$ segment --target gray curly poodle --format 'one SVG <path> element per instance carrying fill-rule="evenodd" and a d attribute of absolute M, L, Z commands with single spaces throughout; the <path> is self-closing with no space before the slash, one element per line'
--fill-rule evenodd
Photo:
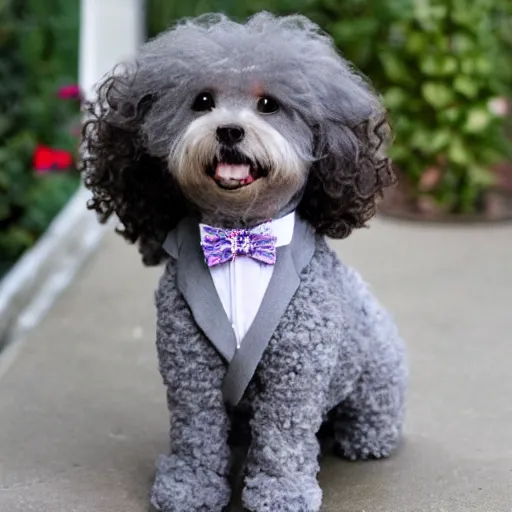
<path fill-rule="evenodd" d="M 336 453 L 351 460 L 387 457 L 397 445 L 402 429 L 407 371 L 403 344 L 392 321 L 355 271 L 340 263 L 324 237 L 343 238 L 373 217 L 377 198 L 395 179 L 383 149 L 390 133 L 384 110 L 372 89 L 336 51 L 330 38 L 303 16 L 276 17 L 261 12 L 242 25 L 217 14 L 184 21 L 145 45 L 134 63 L 118 69 L 100 83 L 97 100 L 88 105 L 89 118 L 84 126 L 82 173 L 94 196 L 90 205 L 104 222 L 114 213 L 121 221 L 121 235 L 139 246 L 145 265 L 167 263 L 156 294 L 158 363 L 166 387 L 171 418 L 170 453 L 160 457 L 150 499 L 155 509 L 165 512 L 225 511 L 230 501 L 231 442 L 236 436 L 250 444 L 244 468 L 243 505 L 252 512 L 318 512 L 323 496 L 318 482 L 320 438 L 327 436 Z M 209 265 L 204 227 L 221 236 L 242 236 L 229 246 L 234 254 Z M 250 257 L 254 229 L 259 237 L 276 243 L 258 260 Z"/>

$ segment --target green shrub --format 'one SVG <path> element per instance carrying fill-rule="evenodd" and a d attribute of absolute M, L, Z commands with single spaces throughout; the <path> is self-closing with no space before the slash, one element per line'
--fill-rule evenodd
<path fill-rule="evenodd" d="M 507 146 L 503 126 L 504 118 L 493 112 L 493 100 L 507 93 L 505 75 L 500 71 L 499 64 L 505 55 L 503 41 L 497 36 L 496 25 L 499 3 L 494 0 L 454 0 L 450 3 L 434 0 L 430 2 L 417 2 L 409 18 L 390 24 L 390 33 L 393 37 L 379 47 L 379 83 L 385 84 L 384 97 L 394 122 L 396 141 L 391 153 L 397 165 L 413 185 L 417 195 L 425 194 L 433 197 L 443 210 L 451 212 L 472 212 L 482 205 L 483 193 L 493 182 L 494 174 L 490 171 L 491 165 L 506 158 Z"/>
<path fill-rule="evenodd" d="M 240 19 L 264 8 L 281 15 L 299 12 L 313 19 L 332 35 L 343 54 L 368 76 L 383 95 L 395 132 L 395 141 L 390 152 L 397 167 L 410 185 L 415 198 L 426 195 L 444 210 L 452 212 L 476 211 L 481 205 L 483 195 L 493 182 L 492 164 L 510 157 L 510 146 L 505 137 L 503 128 L 504 118 L 492 112 L 493 100 L 505 96 L 510 97 L 512 77 L 512 4 L 507 0 L 254 0 L 247 7 L 237 2 L 187 2 L 186 6 L 164 0 L 149 0 L 149 31 L 152 36 L 166 27 L 176 18 L 219 9 Z"/>
<path fill-rule="evenodd" d="M 77 101 L 66 101 L 58 97 L 58 90 L 61 85 L 76 82 L 78 45 L 79 0 L 0 0 L 0 275 L 25 250 L 33 244 L 64 204 L 78 184 L 78 178 L 75 172 L 36 174 L 33 165 L 33 154 L 39 144 L 73 151 L 77 143 L 72 131 L 78 119 L 79 105 Z"/>

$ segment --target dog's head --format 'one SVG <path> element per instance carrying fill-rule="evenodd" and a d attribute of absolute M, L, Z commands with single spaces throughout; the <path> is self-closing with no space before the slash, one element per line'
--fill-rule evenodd
<path fill-rule="evenodd" d="M 123 224 L 123 234 L 132 241 L 139 241 L 145 263 L 157 263 L 163 255 L 161 244 L 165 235 L 185 214 L 198 213 L 204 221 L 222 226 L 252 225 L 297 209 L 320 232 L 335 237 L 346 237 L 353 228 L 363 226 L 375 212 L 375 199 L 382 189 L 393 181 L 389 160 L 383 155 L 383 143 L 390 133 L 384 111 L 370 87 L 338 54 L 329 38 L 303 16 L 278 18 L 263 12 L 242 25 L 214 14 L 183 22 L 145 45 L 135 63 L 115 72 L 100 85 L 98 101 L 88 106 L 90 117 L 84 128 L 82 168 L 86 184 L 93 192 L 92 206 L 103 220 L 115 212 Z"/>
<path fill-rule="evenodd" d="M 196 93 L 201 84 L 197 84 L 191 98 L 186 98 L 182 106 L 185 127 L 167 149 L 169 168 L 184 194 L 200 212 L 207 222 L 220 225 L 255 224 L 267 218 L 273 218 L 292 208 L 294 200 L 305 184 L 310 155 L 300 144 L 310 144 L 311 135 L 305 127 L 297 126 L 275 93 L 271 94 L 259 80 L 257 73 L 248 72 L 243 78 L 237 77 L 235 68 L 222 70 L 216 88 L 211 80 L 205 79 L 205 85 Z"/>

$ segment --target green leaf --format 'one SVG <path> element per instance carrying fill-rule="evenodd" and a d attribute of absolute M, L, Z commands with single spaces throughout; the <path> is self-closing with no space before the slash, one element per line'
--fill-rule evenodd
<path fill-rule="evenodd" d="M 494 185 L 496 181 L 495 174 L 487 168 L 480 166 L 476 165 L 472 165 L 467 168 L 468 176 L 470 180 L 475 186 L 483 188 L 488 188 Z"/>
<path fill-rule="evenodd" d="M 488 126 L 492 120 L 493 116 L 488 110 L 481 107 L 477 107 L 469 110 L 467 114 L 466 122 L 463 128 L 467 132 L 474 133 L 478 133 L 484 131 Z"/>
<path fill-rule="evenodd" d="M 396 54 L 388 51 L 380 53 L 380 58 L 387 78 L 393 82 L 400 84 L 411 84 L 411 76 L 409 71 L 403 60 Z"/>
<path fill-rule="evenodd" d="M 452 74 L 456 72 L 458 66 L 457 61 L 454 57 L 450 56 L 443 56 L 427 55 L 421 60 L 420 64 L 420 68 L 422 72 L 428 75 L 435 76 L 444 76 Z"/>
<path fill-rule="evenodd" d="M 442 74 L 447 75 L 448 75 L 452 74 L 456 72 L 458 67 L 458 61 L 455 57 L 451 56 L 445 56 L 441 59 L 441 63 L 440 65 Z"/>
<path fill-rule="evenodd" d="M 408 101 L 408 96 L 406 92 L 402 88 L 395 86 L 387 90 L 384 94 L 384 100 L 387 107 L 391 110 L 399 108 L 403 105 Z"/>
<path fill-rule="evenodd" d="M 358 18 L 360 19 L 340 20 L 330 26 L 331 33 L 335 40 L 342 41 L 352 40 L 356 38 L 356 36 L 361 37 L 364 39 L 372 37 L 379 26 L 378 22 L 375 18 L 363 17 Z"/>
<path fill-rule="evenodd" d="M 450 144 L 452 137 L 450 130 L 441 128 L 433 132 L 431 130 L 424 128 L 416 128 L 412 133 L 410 140 L 410 146 L 415 149 L 420 150 L 424 155 L 435 156 L 441 151 L 445 150 Z"/>
<path fill-rule="evenodd" d="M 466 75 L 473 75 L 475 72 L 476 68 L 475 59 L 472 57 L 468 58 L 466 58 L 461 60 L 460 65 L 461 72 L 465 74 Z"/>
<path fill-rule="evenodd" d="M 426 130 L 418 126 L 413 132 L 410 139 L 410 143 L 413 148 L 421 150 L 422 152 L 429 153 L 431 152 L 431 138 L 430 133 Z"/>
<path fill-rule="evenodd" d="M 436 131 L 432 137 L 430 142 L 432 151 L 434 152 L 438 152 L 443 149 L 447 147 L 451 140 L 452 135 L 449 129 L 441 128 Z"/>
<path fill-rule="evenodd" d="M 389 153 L 390 157 L 396 162 L 400 162 L 403 161 L 407 162 L 410 156 L 410 150 L 408 145 L 403 145 L 396 143 L 391 146 Z"/>
<path fill-rule="evenodd" d="M 443 5 L 435 5 L 434 3 L 427 0 L 417 0 L 414 2 L 415 10 L 415 16 L 419 22 L 423 24 L 425 28 L 433 28 L 437 22 L 441 20 L 446 16 L 448 11 L 447 6 Z"/>
<path fill-rule="evenodd" d="M 406 50 L 412 54 L 417 55 L 422 55 L 427 50 L 429 43 L 428 37 L 426 33 L 420 31 L 416 31 L 409 34 L 406 40 L 405 45 Z"/>
<path fill-rule="evenodd" d="M 420 62 L 420 68 L 422 72 L 426 74 L 435 76 L 439 75 L 439 68 L 437 58 L 432 55 L 426 55 Z"/>
<path fill-rule="evenodd" d="M 461 110 L 458 106 L 453 106 L 442 110 L 437 113 L 439 123 L 454 124 L 458 122 L 461 117 Z"/>
<path fill-rule="evenodd" d="M 445 18 L 447 16 L 448 12 L 448 7 L 445 5 L 437 5 L 431 7 L 431 17 L 437 20 L 441 20 Z"/>
<path fill-rule="evenodd" d="M 13 258 L 16 257 L 33 244 L 34 238 L 29 232 L 16 226 L 12 226 L 7 230 L 0 233 L 0 253 L 3 259 Z"/>
<path fill-rule="evenodd" d="M 459 137 L 453 137 L 448 149 L 448 156 L 451 161 L 457 164 L 462 165 L 466 165 L 471 163 L 471 152 L 465 147 L 461 138 Z"/>
<path fill-rule="evenodd" d="M 475 68 L 477 72 L 481 75 L 485 76 L 491 73 L 493 69 L 493 62 L 486 56 L 482 55 L 475 60 Z"/>
<path fill-rule="evenodd" d="M 21 222 L 24 227 L 35 233 L 42 233 L 48 224 L 65 204 L 78 185 L 78 179 L 71 174 L 66 174 L 51 173 L 39 177 L 35 187 L 27 192 L 29 200 L 29 205 Z"/>
<path fill-rule="evenodd" d="M 452 91 L 447 85 L 443 83 L 433 82 L 425 82 L 422 86 L 422 94 L 426 101 L 432 106 L 437 109 L 445 108 L 454 101 L 454 96 Z"/>
<path fill-rule="evenodd" d="M 473 12 L 474 12 L 466 2 L 451 10 L 451 17 L 452 21 L 465 27 L 473 27 L 476 21 Z"/>
<path fill-rule="evenodd" d="M 454 81 L 454 89 L 458 92 L 471 99 L 475 98 L 479 92 L 479 88 L 478 84 L 467 75 L 458 75 Z"/>
<path fill-rule="evenodd" d="M 488 146 L 483 147 L 479 153 L 479 158 L 480 162 L 484 162 L 489 165 L 503 162 L 505 159 L 510 158 L 505 154 L 504 156 L 504 151 Z"/>
<path fill-rule="evenodd" d="M 471 51 L 475 48 L 476 44 L 474 40 L 465 32 L 460 32 L 453 34 L 451 38 L 452 42 L 452 49 L 454 53 L 459 54 L 463 54 L 467 53 Z"/>

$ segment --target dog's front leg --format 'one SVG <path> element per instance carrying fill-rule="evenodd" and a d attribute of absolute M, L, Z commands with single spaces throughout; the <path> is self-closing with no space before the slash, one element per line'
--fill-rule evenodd
<path fill-rule="evenodd" d="M 272 342 L 265 358 L 261 363 L 258 377 L 262 389 L 253 402 L 253 416 L 251 422 L 252 440 L 247 461 L 245 487 L 243 493 L 244 507 L 252 512 L 316 512 L 320 509 L 322 493 L 316 478 L 319 468 L 319 445 L 316 435 L 322 421 L 322 409 L 325 403 L 327 375 L 328 369 L 323 367 L 330 364 L 326 346 L 318 344 L 316 353 L 312 353 L 290 340 L 289 352 L 275 351 Z"/>
<path fill-rule="evenodd" d="M 316 512 L 320 509 L 322 493 L 316 478 L 319 468 L 318 460 L 319 446 L 315 433 L 320 428 L 321 416 L 318 400 L 312 396 L 308 399 L 293 399 L 293 390 L 288 397 L 262 393 L 254 403 L 254 415 L 252 423 L 252 441 L 248 457 L 245 487 L 243 494 L 244 505 L 252 512 Z"/>
<path fill-rule="evenodd" d="M 230 455 L 228 445 L 229 420 L 223 400 L 221 388 L 226 369 L 223 360 L 198 329 L 186 308 L 180 308 L 181 300 L 172 300 L 172 324 L 165 325 L 167 316 L 159 313 L 159 325 L 157 340 L 161 373 L 168 389 L 167 394 L 171 417 L 170 438 L 170 455 L 159 457 L 155 482 L 152 489 L 151 500 L 156 509 L 165 512 L 219 512 L 229 503 L 231 492 L 227 479 Z"/>

